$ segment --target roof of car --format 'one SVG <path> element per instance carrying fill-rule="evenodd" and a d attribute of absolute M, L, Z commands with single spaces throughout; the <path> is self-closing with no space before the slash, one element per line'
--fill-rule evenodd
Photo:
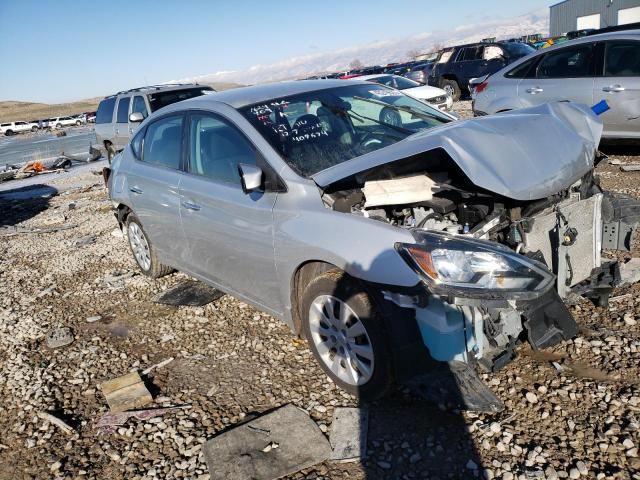
<path fill-rule="evenodd" d="M 133 88 L 126 90 L 120 91 L 114 94 L 105 97 L 105 99 L 115 97 L 119 95 L 125 95 L 131 93 L 140 92 L 145 93 L 160 92 L 172 90 L 178 90 L 194 88 L 212 88 L 207 85 L 202 85 L 195 83 L 183 83 L 177 84 L 164 84 L 145 86 Z"/>
<path fill-rule="evenodd" d="M 350 80 L 348 84 L 346 80 L 321 79 L 317 80 L 306 80 L 279 82 L 236 88 L 198 97 L 180 103 L 184 105 L 188 101 L 191 105 L 201 103 L 204 103 L 213 100 L 225 103 L 235 108 L 240 108 L 277 98 L 300 94 L 307 92 L 345 86 L 352 84 L 358 79 Z"/>

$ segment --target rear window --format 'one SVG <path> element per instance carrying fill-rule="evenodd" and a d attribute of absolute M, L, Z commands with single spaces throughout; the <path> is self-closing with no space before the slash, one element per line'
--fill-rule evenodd
<path fill-rule="evenodd" d="M 164 91 L 148 95 L 151 111 L 154 112 L 164 107 L 174 103 L 203 95 L 215 91 L 210 87 L 203 86 L 201 87 Z"/>
<path fill-rule="evenodd" d="M 512 59 L 516 58 L 520 58 L 536 51 L 534 48 L 527 44 L 516 42 L 506 43 L 501 45 L 509 54 Z"/>
<path fill-rule="evenodd" d="M 96 115 L 96 124 L 105 123 L 111 123 L 115 104 L 115 97 L 104 99 L 104 100 L 100 102 Z"/>

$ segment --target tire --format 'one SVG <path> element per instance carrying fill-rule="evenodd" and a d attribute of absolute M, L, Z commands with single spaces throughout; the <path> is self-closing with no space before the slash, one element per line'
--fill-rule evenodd
<path fill-rule="evenodd" d="M 75 122 L 76 126 L 80 126 L 81 124 L 81 120 L 80 122 L 79 120 Z"/>
<path fill-rule="evenodd" d="M 338 270 L 332 270 L 313 279 L 307 286 L 302 295 L 301 305 L 302 329 L 314 356 L 323 370 L 340 388 L 362 400 L 369 401 L 382 397 L 388 392 L 393 382 L 390 350 L 384 331 L 381 315 L 373 300 L 359 281 Z M 357 355 L 354 347 L 358 347 Z M 327 308 L 332 304 L 334 308 Z"/>
<path fill-rule="evenodd" d="M 153 247 L 146 234 L 138 218 L 132 213 L 128 215 L 126 222 L 127 232 L 127 236 L 132 253 L 137 264 L 141 271 L 147 276 L 151 278 L 159 278 L 168 274 L 174 270 L 171 267 L 161 264 L 158 260 Z"/>
<path fill-rule="evenodd" d="M 14 135 L 14 132 L 11 130 L 7 130 L 5 133 L 6 136 L 10 136 Z"/>
<path fill-rule="evenodd" d="M 440 83 L 440 87 L 448 93 L 449 93 L 454 101 L 458 101 L 461 95 L 461 91 L 457 81 L 449 79 L 442 79 Z"/>
<path fill-rule="evenodd" d="M 37 126 L 33 126 L 31 129 L 32 132 L 36 132 L 38 131 L 38 127 Z"/>
<path fill-rule="evenodd" d="M 57 130 L 58 129 L 62 128 L 62 124 L 58 123 L 56 126 Z"/>

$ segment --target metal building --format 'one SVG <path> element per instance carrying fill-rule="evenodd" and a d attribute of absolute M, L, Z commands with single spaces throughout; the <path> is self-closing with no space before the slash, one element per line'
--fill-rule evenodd
<path fill-rule="evenodd" d="M 631 23 L 640 22 L 640 0 L 565 0 L 550 7 L 550 35 L 555 36 L 564 34 L 570 31 L 591 28 L 597 29 Z"/>

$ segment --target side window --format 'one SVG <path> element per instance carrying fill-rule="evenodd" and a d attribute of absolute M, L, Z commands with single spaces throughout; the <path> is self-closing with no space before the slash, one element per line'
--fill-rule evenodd
<path fill-rule="evenodd" d="M 129 110 L 130 97 L 123 97 L 118 101 L 117 118 L 117 123 L 128 123 L 128 114 L 129 116 L 128 108 Z"/>
<path fill-rule="evenodd" d="M 520 64 L 506 73 L 504 76 L 508 78 L 533 78 L 535 75 L 535 70 L 534 65 L 539 61 L 540 57 L 536 56 Z"/>
<path fill-rule="evenodd" d="M 473 47 L 468 47 L 464 48 L 458 56 L 457 60 L 458 62 L 463 61 L 470 61 L 477 60 L 482 58 L 482 54 L 484 47 L 480 46 L 475 46 Z"/>
<path fill-rule="evenodd" d="M 147 163 L 158 165 L 174 169 L 179 169 L 182 151 L 183 116 L 168 116 L 160 119 L 150 124 L 147 128 L 144 136 L 142 160 Z"/>
<path fill-rule="evenodd" d="M 98 109 L 96 113 L 96 124 L 107 123 L 112 123 L 113 112 L 115 104 L 115 97 L 111 97 L 103 100 L 100 103 Z"/>
<path fill-rule="evenodd" d="M 499 46 L 493 45 L 488 46 L 484 47 L 483 54 L 483 60 L 490 60 L 502 57 L 505 57 L 504 52 Z"/>
<path fill-rule="evenodd" d="M 216 116 L 201 114 L 192 114 L 190 122 L 190 132 L 189 161 L 188 172 L 199 175 L 219 181 L 232 183 L 240 187 L 240 179 L 238 168 L 240 163 L 256 165 L 256 152 L 254 147 L 236 127 Z"/>
<path fill-rule="evenodd" d="M 592 44 L 581 44 L 571 47 L 563 48 L 546 54 L 541 61 L 537 70 L 537 78 L 571 78 L 588 77 L 593 76 L 592 69 L 592 61 L 594 49 Z"/>
<path fill-rule="evenodd" d="M 605 63 L 605 76 L 610 77 L 617 77 L 640 76 L 640 42 L 632 41 L 622 41 L 618 42 L 609 42 L 606 44 Z"/>
<path fill-rule="evenodd" d="M 136 158 L 139 160 L 141 159 L 143 141 L 146 130 L 138 131 L 131 141 L 131 147 Z"/>
<path fill-rule="evenodd" d="M 143 118 L 147 119 L 148 113 L 147 108 L 143 97 L 141 96 L 135 96 L 134 95 L 132 104 L 131 113 L 138 112 L 142 114 Z"/>

